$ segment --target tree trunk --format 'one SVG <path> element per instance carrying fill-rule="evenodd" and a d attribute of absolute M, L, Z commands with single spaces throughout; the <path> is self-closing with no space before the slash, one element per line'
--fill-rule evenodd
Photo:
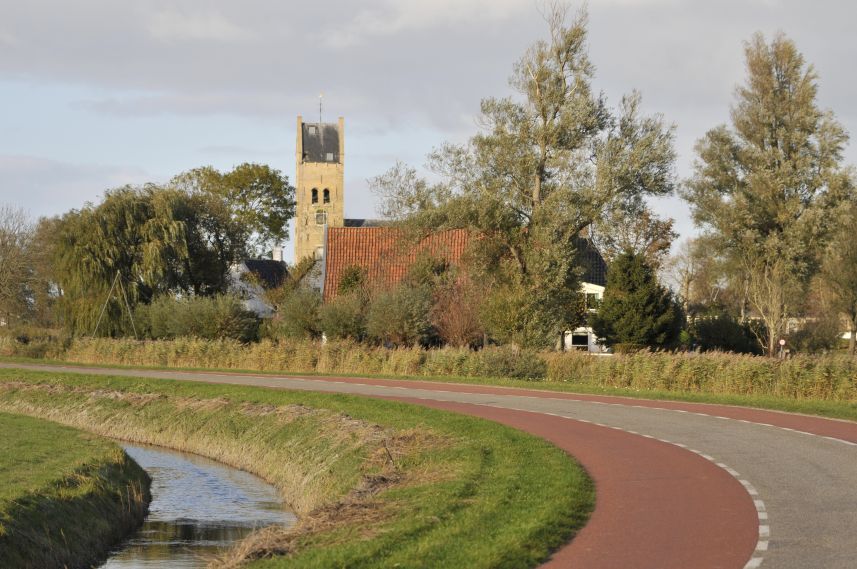
<path fill-rule="evenodd" d="M 855 330 L 855 325 L 854 327 L 853 323 L 850 331 L 849 346 L 849 352 L 852 356 L 857 354 L 857 330 Z"/>

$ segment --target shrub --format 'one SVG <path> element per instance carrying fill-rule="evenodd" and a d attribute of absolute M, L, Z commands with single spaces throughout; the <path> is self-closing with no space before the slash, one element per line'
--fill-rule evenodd
<path fill-rule="evenodd" d="M 432 305 L 430 292 L 426 287 L 401 285 L 390 290 L 379 293 L 370 305 L 366 322 L 366 330 L 369 337 L 379 342 L 402 346 L 426 345 L 430 343 L 433 333 L 429 315 Z"/>
<path fill-rule="evenodd" d="M 332 300 L 322 305 L 319 310 L 319 320 L 320 328 L 329 339 L 341 339 L 362 340 L 366 335 L 366 300 L 362 294 L 354 292 L 352 293 L 339 295 Z"/>
<path fill-rule="evenodd" d="M 307 288 L 300 287 L 291 290 L 280 299 L 275 318 L 263 325 L 263 336 L 271 338 L 317 338 L 321 333 L 321 327 L 319 321 L 319 312 L 321 305 L 321 297 L 318 292 Z"/>
<path fill-rule="evenodd" d="M 727 351 L 739 353 L 760 353 L 760 345 L 748 325 L 743 325 L 726 313 L 716 313 L 706 316 L 702 316 L 694 319 L 690 326 L 691 343 L 703 351 Z"/>
<path fill-rule="evenodd" d="M 179 337 L 193 337 L 205 339 L 234 339 L 243 343 L 258 340 L 259 320 L 254 313 L 246 311 L 241 300 L 232 295 L 219 295 L 212 297 L 194 297 L 183 299 L 176 299 L 164 296 L 147 306 L 138 308 L 138 317 L 143 333 L 152 339 L 171 339 Z"/>

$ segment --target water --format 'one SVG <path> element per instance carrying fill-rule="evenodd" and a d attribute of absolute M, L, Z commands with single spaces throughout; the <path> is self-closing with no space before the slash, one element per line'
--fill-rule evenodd
<path fill-rule="evenodd" d="M 168 568 L 185 569 L 205 567 L 207 560 L 257 528 L 275 524 L 290 525 L 295 521 L 294 515 L 285 510 L 274 488 L 256 476 L 199 456 L 157 447 L 122 444 L 126 451 L 152 478 L 150 511 L 142 527 L 115 552 L 102 567 L 110 569 L 133 569 Z"/>

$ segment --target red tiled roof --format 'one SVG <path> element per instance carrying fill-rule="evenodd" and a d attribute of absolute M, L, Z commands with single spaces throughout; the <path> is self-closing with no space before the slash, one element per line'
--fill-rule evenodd
<path fill-rule="evenodd" d="M 433 233 L 426 237 L 415 246 L 411 246 L 405 241 L 401 230 L 390 227 L 336 227 L 328 229 L 325 256 L 324 297 L 325 302 L 335 297 L 343 274 L 348 268 L 356 266 L 364 269 L 368 281 L 372 286 L 390 287 L 400 282 L 420 255 L 426 253 L 434 257 L 441 258 L 454 264 L 459 261 L 467 245 L 469 235 L 466 230 L 461 229 L 441 231 Z"/>

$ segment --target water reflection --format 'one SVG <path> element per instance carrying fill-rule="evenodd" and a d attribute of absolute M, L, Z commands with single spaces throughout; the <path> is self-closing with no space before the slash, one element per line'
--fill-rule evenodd
<path fill-rule="evenodd" d="M 126 452 L 148 472 L 152 479 L 152 500 L 149 514 L 142 528 L 117 551 L 102 567 L 112 569 L 175 568 L 182 569 L 205 567 L 206 560 L 245 536 L 255 528 L 275 524 L 291 525 L 295 517 L 283 509 L 275 489 L 255 476 L 202 457 L 161 448 L 123 444 Z"/>

